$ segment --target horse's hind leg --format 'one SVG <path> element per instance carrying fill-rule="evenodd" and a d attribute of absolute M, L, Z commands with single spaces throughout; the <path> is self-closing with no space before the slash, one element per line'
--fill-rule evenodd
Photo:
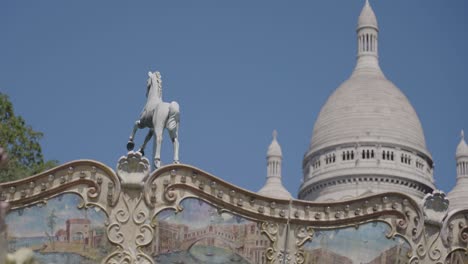
<path fill-rule="evenodd" d="M 174 159 L 174 163 L 178 164 L 180 163 L 179 158 L 179 149 L 178 132 L 178 123 L 174 130 L 169 130 L 169 134 L 173 143 Z"/>
<path fill-rule="evenodd" d="M 127 144 L 127 150 L 130 151 L 134 149 L 134 137 L 138 128 L 140 128 L 140 120 L 137 120 L 135 123 L 134 127 L 131 134 L 129 138 L 129 140 Z"/>
<path fill-rule="evenodd" d="M 162 141 L 163 132 L 163 128 L 159 127 L 157 127 L 154 132 L 155 136 L 154 145 L 154 164 L 156 169 L 160 167 L 161 165 L 161 161 L 160 156 Z"/>
<path fill-rule="evenodd" d="M 144 156 L 144 149 L 145 149 L 147 144 L 153 135 L 154 133 L 153 129 L 150 129 L 144 140 L 144 143 L 143 144 L 138 151 L 139 152 Z"/>
<path fill-rule="evenodd" d="M 178 164 L 180 163 L 179 158 L 179 142 L 176 136 L 172 141 L 173 141 L 174 155 L 174 163 Z"/>

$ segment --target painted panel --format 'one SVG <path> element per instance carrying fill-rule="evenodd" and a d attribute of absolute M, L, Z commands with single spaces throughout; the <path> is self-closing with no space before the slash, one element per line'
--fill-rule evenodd
<path fill-rule="evenodd" d="M 314 236 L 311 241 L 305 243 L 304 248 L 305 264 L 326 263 L 361 264 L 381 264 L 386 263 L 399 264 L 408 263 L 410 248 L 408 243 L 399 237 L 387 238 L 387 236 L 390 232 L 390 227 L 386 224 L 382 222 L 373 222 L 346 228 L 330 230 L 316 230 Z"/>
<path fill-rule="evenodd" d="M 209 264 L 234 263 L 244 264 L 249 263 L 266 263 L 265 254 L 266 249 L 270 246 L 270 240 L 260 232 L 260 224 L 227 212 L 220 212 L 213 206 L 199 199 L 189 198 L 181 202 L 182 211 L 177 213 L 171 209 L 162 210 L 155 218 L 155 237 L 152 246 L 152 253 L 156 263 L 205 263 Z"/>
<path fill-rule="evenodd" d="M 41 203 L 31 206 L 11 211 L 6 217 L 7 231 L 8 251 L 13 252 L 23 247 L 28 247 L 34 251 L 36 259 L 41 263 L 62 263 L 77 264 L 98 263 L 110 252 L 114 249 L 108 241 L 106 234 L 105 222 L 107 218 L 104 212 L 97 207 L 92 207 L 85 209 L 79 209 L 78 207 L 82 202 L 81 197 L 75 194 L 62 194 L 58 196 L 50 199 L 45 203 Z"/>

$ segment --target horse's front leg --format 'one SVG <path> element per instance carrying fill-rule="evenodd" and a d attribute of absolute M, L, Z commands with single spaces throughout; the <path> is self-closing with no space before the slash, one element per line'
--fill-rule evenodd
<path fill-rule="evenodd" d="M 147 144 L 153 135 L 154 134 L 154 130 L 152 129 L 150 129 L 144 140 L 144 143 L 143 144 L 138 151 L 139 152 L 144 156 L 144 149 L 145 149 Z"/>
<path fill-rule="evenodd" d="M 131 134 L 129 138 L 129 140 L 127 144 L 127 150 L 130 151 L 134 149 L 134 137 L 138 128 L 139 128 L 141 124 L 139 119 L 138 121 L 136 121 Z"/>

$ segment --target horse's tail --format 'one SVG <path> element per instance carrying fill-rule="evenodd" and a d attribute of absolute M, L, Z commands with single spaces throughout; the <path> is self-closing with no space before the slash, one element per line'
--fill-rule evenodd
<path fill-rule="evenodd" d="M 178 115 L 180 114 L 180 110 L 179 105 L 176 101 L 172 101 L 169 106 L 169 113 L 171 114 Z"/>
<path fill-rule="evenodd" d="M 173 118 L 178 122 L 180 118 L 180 110 L 179 105 L 176 101 L 172 101 L 169 106 L 169 116 Z"/>
<path fill-rule="evenodd" d="M 177 132 L 180 120 L 180 112 L 179 105 L 177 102 L 173 101 L 169 104 L 169 110 L 168 117 L 166 123 L 166 127 L 169 131 L 171 135 L 172 138 L 177 137 Z"/>

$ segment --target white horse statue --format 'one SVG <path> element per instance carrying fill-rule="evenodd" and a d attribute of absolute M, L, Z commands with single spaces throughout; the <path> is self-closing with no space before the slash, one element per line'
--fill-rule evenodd
<path fill-rule="evenodd" d="M 179 151 L 178 132 L 180 117 L 179 104 L 173 100 L 170 104 L 162 101 L 162 82 L 160 73 L 156 71 L 155 73 L 148 72 L 147 90 L 146 93 L 147 101 L 139 119 L 135 123 L 134 127 L 127 144 L 127 150 L 133 150 L 134 146 L 134 137 L 137 129 L 148 128 L 150 129 L 139 151 L 144 155 L 144 150 L 146 145 L 153 135 L 155 136 L 154 145 L 154 162 L 155 170 L 161 166 L 160 154 L 164 128 L 167 128 L 168 132 L 173 143 L 174 153 L 174 163 L 179 163 Z"/>

